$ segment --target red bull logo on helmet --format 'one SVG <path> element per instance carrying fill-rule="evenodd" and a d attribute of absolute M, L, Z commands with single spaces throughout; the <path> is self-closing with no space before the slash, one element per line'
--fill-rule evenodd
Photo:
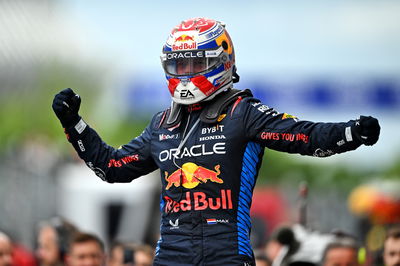
<path fill-rule="evenodd" d="M 220 165 L 216 165 L 214 168 L 215 171 L 206 168 L 201 166 L 199 166 L 191 162 L 189 162 L 182 165 L 182 168 L 175 171 L 169 175 L 167 171 L 165 171 L 165 179 L 167 182 L 166 190 L 168 190 L 173 186 L 177 187 L 182 186 L 188 189 L 194 188 L 201 183 L 205 183 L 208 181 L 221 184 L 224 183 L 222 179 L 217 176 L 220 174 Z"/>
<path fill-rule="evenodd" d="M 196 39 L 198 34 L 196 31 L 188 31 L 178 36 L 176 35 L 175 34 L 172 40 L 172 49 L 173 51 L 180 50 L 193 50 L 197 49 L 197 43 Z"/>
<path fill-rule="evenodd" d="M 194 42 L 190 44 L 186 43 L 183 43 L 179 45 L 172 45 L 172 49 L 173 51 L 180 50 L 192 50 L 197 49 L 197 44 Z"/>

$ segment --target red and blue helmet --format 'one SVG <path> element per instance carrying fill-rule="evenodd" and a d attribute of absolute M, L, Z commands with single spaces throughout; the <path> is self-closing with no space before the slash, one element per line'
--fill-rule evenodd
<path fill-rule="evenodd" d="M 166 76 L 169 90 L 174 102 L 187 105 L 209 100 L 213 98 L 219 93 L 231 87 L 233 82 L 237 82 L 238 78 L 236 73 L 234 49 L 231 39 L 223 23 L 211 19 L 203 18 L 193 18 L 185 21 L 173 28 L 162 50 L 161 60 Z"/>

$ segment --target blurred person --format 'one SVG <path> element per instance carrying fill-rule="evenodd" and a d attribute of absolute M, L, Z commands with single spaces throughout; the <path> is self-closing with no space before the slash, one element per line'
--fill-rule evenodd
<path fill-rule="evenodd" d="M 322 258 L 321 265 L 324 266 L 359 266 L 358 257 L 358 246 L 354 238 L 348 237 L 340 237 L 331 243 L 327 245 L 324 251 Z"/>
<path fill-rule="evenodd" d="M 388 231 L 386 239 L 384 243 L 383 258 L 385 265 L 386 266 L 400 266 L 400 226 L 389 229 Z"/>
<path fill-rule="evenodd" d="M 23 266 L 36 266 L 36 260 L 33 254 L 23 245 L 15 241 L 6 234 L 0 231 L 0 266 L 8 265 Z"/>
<path fill-rule="evenodd" d="M 134 266 L 151 266 L 154 258 L 154 249 L 147 245 L 139 245 L 134 248 Z"/>
<path fill-rule="evenodd" d="M 62 218 L 58 217 L 55 217 L 47 221 L 42 222 L 39 226 L 39 229 L 37 238 L 38 246 L 37 251 L 37 255 L 39 262 L 41 266 L 53 266 L 64 265 L 65 260 L 68 249 L 69 244 L 71 240 L 78 231 L 78 230 L 74 225 Z"/>
<path fill-rule="evenodd" d="M 301 120 L 291 115 L 274 110 L 253 97 L 250 90 L 235 90 L 232 84 L 239 81 L 235 61 L 234 47 L 224 24 L 208 18 L 194 18 L 182 22 L 172 30 L 162 50 L 161 59 L 172 100 L 171 107 L 156 114 L 141 135 L 117 149 L 105 144 L 94 130 L 78 114 L 82 99 L 71 89 L 65 89 L 55 96 L 52 107 L 64 128 L 68 139 L 85 162 L 102 180 L 109 182 L 128 182 L 157 169 L 161 169 L 162 193 L 160 205 L 162 213 L 161 236 L 156 249 L 154 265 L 169 264 L 206 264 L 210 262 L 221 265 L 230 264 L 254 264 L 254 257 L 250 241 L 250 209 L 253 190 L 262 160 L 265 147 L 284 152 L 320 157 L 324 157 L 356 149 L 362 144 L 374 145 L 379 137 L 380 127 L 377 119 L 369 116 L 361 116 L 357 119 L 341 123 L 317 123 Z"/>
<path fill-rule="evenodd" d="M 267 243 L 265 251 L 267 258 L 271 260 L 273 265 L 288 265 L 290 260 L 290 256 L 294 254 L 298 251 L 300 247 L 300 243 L 297 239 L 292 229 L 288 226 L 281 226 L 272 232 L 270 239 Z"/>
<path fill-rule="evenodd" d="M 15 241 L 3 232 L 0 231 L 0 266 L 8 265 L 21 266 L 36 266 L 36 260 L 34 256 L 30 250 L 29 250 L 23 245 Z"/>
<path fill-rule="evenodd" d="M 274 239 L 270 239 L 267 243 L 265 249 L 266 256 L 271 260 L 273 260 L 278 257 L 280 251 L 283 246 L 283 245 L 276 240 Z"/>
<path fill-rule="evenodd" d="M 101 266 L 105 265 L 106 259 L 104 244 L 96 235 L 87 233 L 79 233 L 71 240 L 66 261 L 69 266 Z"/>
<path fill-rule="evenodd" d="M 264 256 L 258 255 L 260 256 L 255 256 L 255 265 L 258 266 L 272 266 L 271 261 L 265 256 Z"/>
<path fill-rule="evenodd" d="M 263 250 L 255 250 L 254 254 L 255 258 L 255 265 L 258 266 L 272 266 L 272 263 L 264 253 Z"/>
<path fill-rule="evenodd" d="M 109 252 L 107 259 L 107 265 L 110 266 L 119 266 L 123 264 L 124 258 L 124 244 L 121 242 L 113 242 L 110 247 Z"/>
<path fill-rule="evenodd" d="M 126 243 L 114 243 L 111 248 L 108 260 L 108 266 L 151 266 L 154 258 L 154 249 L 147 245 L 142 245 Z"/>
<path fill-rule="evenodd" d="M 13 265 L 12 252 L 12 243 L 9 237 L 4 233 L 0 231 L 0 266 L 11 266 Z"/>

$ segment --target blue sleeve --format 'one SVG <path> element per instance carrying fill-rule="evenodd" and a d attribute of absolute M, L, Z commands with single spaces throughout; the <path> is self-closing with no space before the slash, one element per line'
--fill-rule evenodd
<path fill-rule="evenodd" d="M 73 146 L 82 160 L 101 178 L 105 181 L 112 183 L 117 182 L 129 182 L 138 177 L 154 171 L 158 168 L 155 163 L 151 155 L 151 145 L 152 123 L 146 127 L 142 134 L 132 140 L 127 144 L 116 149 L 103 142 L 99 135 L 82 120 L 77 125 L 66 130 L 65 132 L 69 141 Z"/>
<path fill-rule="evenodd" d="M 320 157 L 324 157 L 356 149 L 361 143 L 357 139 L 353 138 L 352 129 L 355 124 L 355 120 L 351 120 L 347 122 L 333 123 L 327 123 L 306 121 L 298 120 L 297 117 L 284 113 L 280 113 L 257 100 L 253 98 L 245 98 L 241 104 L 241 111 L 243 114 L 243 124 L 247 138 L 271 149 L 291 153 L 298 153 L 304 155 L 310 155 Z"/>

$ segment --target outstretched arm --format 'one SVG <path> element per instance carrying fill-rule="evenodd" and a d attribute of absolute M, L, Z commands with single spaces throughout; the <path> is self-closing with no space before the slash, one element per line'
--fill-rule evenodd
<path fill-rule="evenodd" d="M 129 182 L 138 177 L 153 171 L 157 168 L 151 156 L 150 149 L 150 141 L 151 139 L 150 126 L 146 128 L 140 136 L 118 149 L 112 147 L 103 142 L 97 133 L 85 123 L 78 113 L 80 107 L 81 99 L 72 89 L 66 89 L 55 95 L 52 106 L 55 113 L 64 128 L 68 139 L 75 149 L 80 157 L 99 177 L 108 182 Z"/>
<path fill-rule="evenodd" d="M 310 155 L 319 157 L 323 157 L 356 149 L 362 144 L 368 145 L 372 145 L 376 143 L 379 137 L 380 127 L 377 118 L 362 116 L 358 119 L 339 123 L 316 123 L 309 121 L 302 121 L 290 115 L 284 113 L 280 113 L 255 100 L 249 99 L 244 107 L 245 109 L 244 123 L 247 130 L 248 137 L 265 146 L 272 149 L 292 153 L 299 153 L 303 155 Z"/>

